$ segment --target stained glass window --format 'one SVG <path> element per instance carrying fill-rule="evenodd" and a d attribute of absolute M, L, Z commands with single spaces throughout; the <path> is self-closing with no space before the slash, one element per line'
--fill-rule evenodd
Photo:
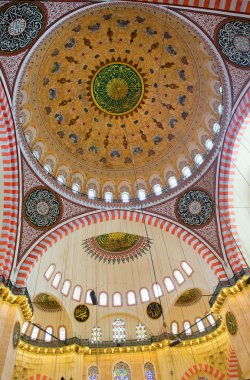
<path fill-rule="evenodd" d="M 147 362 L 144 366 L 145 380 L 156 380 L 154 368 L 153 364 L 149 362 Z"/>
<path fill-rule="evenodd" d="M 126 363 L 122 362 L 120 362 L 116 364 L 113 371 L 113 380 L 131 380 L 131 376 L 129 367 Z"/>
<path fill-rule="evenodd" d="M 94 343 L 101 342 L 102 340 L 102 331 L 101 327 L 97 326 L 96 326 L 92 328 L 91 337 L 91 342 Z"/>
<path fill-rule="evenodd" d="M 125 323 L 124 321 L 118 318 L 113 322 L 113 341 L 116 342 L 122 342 L 126 340 L 126 336 Z"/>
<path fill-rule="evenodd" d="M 98 377 L 99 373 L 98 375 L 98 370 L 97 366 L 93 365 L 94 366 L 89 367 L 88 371 L 88 375 L 87 379 L 90 380 L 97 380 L 99 376 Z"/>
<path fill-rule="evenodd" d="M 144 325 L 139 323 L 138 325 L 137 323 L 136 330 L 136 335 L 137 341 L 140 341 L 147 340 L 147 334 L 146 329 Z"/>

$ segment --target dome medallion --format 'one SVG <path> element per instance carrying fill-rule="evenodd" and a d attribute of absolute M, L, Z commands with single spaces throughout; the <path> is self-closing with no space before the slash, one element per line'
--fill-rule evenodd
<path fill-rule="evenodd" d="M 111 115 L 124 115 L 134 110 L 141 102 L 144 92 L 144 85 L 142 77 L 136 69 L 130 65 L 124 62 L 116 62 L 107 64 L 100 68 L 95 74 L 91 82 L 91 92 L 92 98 L 97 107 L 104 112 Z"/>

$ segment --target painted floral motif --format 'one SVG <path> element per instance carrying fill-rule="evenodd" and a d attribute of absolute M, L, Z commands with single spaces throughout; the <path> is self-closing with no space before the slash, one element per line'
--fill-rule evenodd
<path fill-rule="evenodd" d="M 89 255 L 100 261 L 111 263 L 127 262 L 131 259 L 137 258 L 148 252 L 150 247 L 151 243 L 147 238 L 137 235 L 120 232 L 115 232 L 113 233 L 105 234 L 84 240 L 82 244 L 84 251 Z"/>
<path fill-rule="evenodd" d="M 23 2 L 19 4 L 14 4 L 10 6 L 4 10 L 0 13 L 0 33 L 1 37 L 0 42 L 0 52 L 13 53 L 23 49 L 27 46 L 34 41 L 41 32 L 43 27 L 44 16 L 41 10 L 37 5 L 27 2 Z"/>
<path fill-rule="evenodd" d="M 208 195 L 204 192 L 199 190 L 191 190 L 184 194 L 179 201 L 177 209 L 178 214 L 182 221 L 187 224 L 191 226 L 198 226 L 202 225 L 207 222 L 210 218 L 212 214 L 213 209 L 213 205 L 212 201 Z"/>
<path fill-rule="evenodd" d="M 218 33 L 218 43 L 222 51 L 222 53 L 226 55 L 230 61 L 240 66 L 245 67 L 250 67 L 250 26 L 249 22 L 239 21 L 232 21 L 224 24 L 220 29 Z"/>
<path fill-rule="evenodd" d="M 59 303 L 50 295 L 45 293 L 41 293 L 35 297 L 35 306 L 41 310 L 43 311 L 52 312 L 61 311 L 62 309 Z"/>
<path fill-rule="evenodd" d="M 175 304 L 175 306 L 188 306 L 194 304 L 199 301 L 199 300 L 201 297 L 201 292 L 199 289 L 195 288 L 191 289 L 190 289 L 181 294 L 181 295 L 177 300 Z"/>
<path fill-rule="evenodd" d="M 44 189 L 38 189 L 31 192 L 26 199 L 25 204 L 25 214 L 27 219 L 34 225 L 38 227 L 49 227 L 53 225 L 58 219 L 60 215 L 60 205 L 59 201 L 53 193 L 48 190 Z"/>

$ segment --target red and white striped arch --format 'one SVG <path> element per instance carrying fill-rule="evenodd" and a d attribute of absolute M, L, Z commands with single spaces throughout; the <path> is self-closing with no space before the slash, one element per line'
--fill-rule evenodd
<path fill-rule="evenodd" d="M 3 182 L 1 185 L 4 199 L 3 202 L 3 210 L 2 231 L 0 231 L 0 274 L 9 277 L 14 257 L 17 232 L 18 218 L 19 185 L 19 177 L 18 158 L 17 147 L 14 124 L 4 87 L 2 82 L 0 79 L 0 153 L 3 164 Z"/>
<path fill-rule="evenodd" d="M 187 370 L 181 378 L 181 380 L 188 380 L 198 373 L 200 372 L 204 372 L 210 375 L 215 379 L 222 380 L 227 376 L 221 372 L 217 369 L 210 365 L 209 364 L 199 363 L 200 364 L 195 364 Z"/>
<path fill-rule="evenodd" d="M 211 10 L 215 10 L 227 12 L 234 12 L 248 14 L 250 13 L 250 4 L 249 0 L 135 0 L 140 2 L 160 4 L 164 5 L 177 6 L 181 6 L 193 8 L 198 8 Z"/>
<path fill-rule="evenodd" d="M 241 139 L 244 131 L 248 127 L 250 127 L 250 88 L 240 102 L 232 118 L 227 131 L 225 137 L 220 160 L 218 193 L 219 199 L 219 211 L 222 235 L 225 249 L 228 259 L 232 267 L 234 272 L 240 271 L 243 267 L 247 267 L 246 263 L 241 253 L 241 249 L 235 221 L 233 192 L 234 186 L 235 161 L 237 157 Z"/>
<path fill-rule="evenodd" d="M 61 226 L 42 239 L 33 249 L 24 260 L 21 265 L 18 274 L 16 282 L 16 286 L 25 286 L 27 281 L 28 276 L 35 264 L 51 246 L 64 237 L 77 230 L 91 224 L 112 220 L 122 220 L 133 221 L 157 227 L 176 236 L 183 241 L 188 243 L 207 263 L 219 280 L 227 280 L 227 275 L 221 263 L 214 253 L 205 246 L 206 245 L 189 232 L 179 226 L 161 218 L 137 211 L 112 210 L 110 211 L 102 211 L 80 217 Z"/>
<path fill-rule="evenodd" d="M 230 346 L 228 350 L 227 365 L 227 379 L 230 380 L 237 380 L 239 379 L 238 368 L 238 360 L 235 352 L 233 348 Z"/>

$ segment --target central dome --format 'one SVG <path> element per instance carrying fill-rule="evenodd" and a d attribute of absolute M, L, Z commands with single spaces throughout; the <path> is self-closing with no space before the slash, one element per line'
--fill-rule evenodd
<path fill-rule="evenodd" d="M 120 63 L 113 63 L 107 64 L 99 69 L 94 76 L 91 83 L 91 94 L 94 101 L 98 108 L 107 113 L 113 115 L 123 115 L 129 113 L 137 107 L 143 97 L 144 87 L 142 78 L 136 69 L 124 62 Z"/>
<path fill-rule="evenodd" d="M 139 178 L 149 194 L 156 181 L 164 187 L 168 186 L 168 177 L 175 175 L 178 180 L 182 176 L 181 168 L 185 166 L 194 167 L 193 154 L 198 151 L 203 155 L 206 151 L 202 137 L 208 137 L 213 140 L 213 124 L 220 121 L 218 106 L 221 102 L 222 96 L 219 90 L 221 84 L 216 61 L 204 41 L 177 16 L 154 7 L 136 4 L 114 3 L 108 5 L 103 4 L 84 9 L 53 29 L 36 49 L 31 59 L 26 66 L 20 86 L 18 105 L 16 112 L 18 123 L 21 119 L 25 134 L 30 133 L 32 150 L 40 150 L 39 159 L 43 165 L 49 161 L 54 177 L 63 172 L 67 185 L 71 186 L 74 176 L 81 178 L 81 191 L 87 193 L 90 184 L 95 183 L 97 196 L 101 196 L 107 187 L 113 192 L 114 198 L 119 198 L 121 188 L 128 189 L 132 197 L 137 192 L 136 183 Z"/>

